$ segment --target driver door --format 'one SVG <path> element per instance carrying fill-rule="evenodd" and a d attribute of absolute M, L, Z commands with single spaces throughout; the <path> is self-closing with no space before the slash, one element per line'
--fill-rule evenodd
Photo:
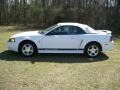
<path fill-rule="evenodd" d="M 59 27 L 58 27 L 45 35 L 42 39 L 42 49 L 62 49 L 66 50 L 71 49 L 78 49 L 79 47 L 80 40 L 79 36 L 81 35 L 77 34 L 79 35 L 70 34 L 70 26 L 61 26 Z"/>

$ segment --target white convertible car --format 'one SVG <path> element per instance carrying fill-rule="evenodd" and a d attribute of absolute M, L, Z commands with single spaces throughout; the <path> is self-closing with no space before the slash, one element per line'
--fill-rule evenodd
<path fill-rule="evenodd" d="M 94 57 L 98 55 L 102 50 L 102 52 L 110 50 L 112 50 L 113 46 L 113 42 L 114 43 L 112 39 L 111 31 L 105 30 L 95 30 L 88 26 L 88 25 L 76 23 L 59 23 L 57 24 L 52 26 L 43 31 L 30 31 L 17 34 L 13 35 L 7 42 L 7 46 L 9 50 L 15 51 L 20 53 L 25 56 L 31 56 L 37 53 L 83 53 L 90 57 Z"/>

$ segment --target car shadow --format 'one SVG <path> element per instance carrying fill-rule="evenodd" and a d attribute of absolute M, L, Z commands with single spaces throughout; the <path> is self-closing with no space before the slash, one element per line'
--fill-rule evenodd
<path fill-rule="evenodd" d="M 5 51 L 0 53 L 0 60 L 11 61 L 29 61 L 33 64 L 36 62 L 47 62 L 62 63 L 88 63 L 102 61 L 108 60 L 109 58 L 106 54 L 102 53 L 97 57 L 93 58 L 89 58 L 82 54 L 39 54 L 35 56 L 31 57 L 27 57 L 21 56 L 21 55 L 17 53 L 12 51 L 7 50 Z"/>

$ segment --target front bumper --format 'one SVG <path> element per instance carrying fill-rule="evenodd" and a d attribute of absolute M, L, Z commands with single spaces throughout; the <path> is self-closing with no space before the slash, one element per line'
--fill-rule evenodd
<path fill-rule="evenodd" d="M 112 42 L 104 43 L 102 46 L 102 50 L 103 52 L 112 50 L 114 47 L 114 41 L 110 41 Z"/>
<path fill-rule="evenodd" d="M 18 44 L 14 42 L 7 42 L 7 46 L 8 50 L 14 51 L 18 52 Z"/>

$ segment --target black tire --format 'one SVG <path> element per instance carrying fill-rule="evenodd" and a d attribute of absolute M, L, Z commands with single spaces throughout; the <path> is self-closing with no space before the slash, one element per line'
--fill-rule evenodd
<path fill-rule="evenodd" d="M 35 55 L 38 53 L 37 48 L 37 47 L 33 42 L 29 41 L 24 41 L 26 42 L 22 42 L 19 46 L 19 49 L 18 50 L 21 55 L 28 57 Z M 32 47 L 29 47 L 33 49 L 30 49 L 34 51 L 29 54 L 28 55 L 23 52 L 23 49 L 25 45 L 30 45 Z"/>
<path fill-rule="evenodd" d="M 101 48 L 100 50 L 100 45 L 96 43 L 89 43 L 85 48 L 84 53 L 86 56 L 94 58 L 93 57 L 99 56 L 98 55 L 100 54 Z M 92 48 L 93 48 L 93 49 L 92 50 Z"/>

